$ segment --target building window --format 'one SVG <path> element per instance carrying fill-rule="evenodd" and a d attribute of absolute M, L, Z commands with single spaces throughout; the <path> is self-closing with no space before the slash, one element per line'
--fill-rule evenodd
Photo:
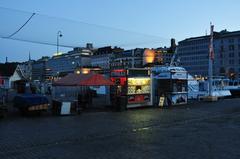
<path fill-rule="evenodd" d="M 224 46 L 222 45 L 220 49 L 221 52 L 225 51 L 224 50 Z"/>
<path fill-rule="evenodd" d="M 220 53 L 220 57 L 222 60 L 223 56 L 223 53 Z"/>
<path fill-rule="evenodd" d="M 232 65 L 234 64 L 234 60 L 232 58 L 230 61 L 229 59 L 229 64 Z"/>
<path fill-rule="evenodd" d="M 230 52 L 229 55 L 229 57 L 234 57 L 234 52 Z"/>
<path fill-rule="evenodd" d="M 230 51 L 234 51 L 234 45 L 229 45 L 229 49 Z"/>
<path fill-rule="evenodd" d="M 234 43 L 234 39 L 229 39 L 229 43 Z"/>

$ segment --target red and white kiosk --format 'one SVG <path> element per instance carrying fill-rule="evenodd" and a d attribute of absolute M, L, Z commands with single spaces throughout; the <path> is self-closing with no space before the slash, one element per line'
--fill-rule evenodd
<path fill-rule="evenodd" d="M 118 96 L 125 97 L 126 101 L 126 108 L 142 107 L 151 106 L 152 106 L 152 97 L 151 92 L 152 84 L 150 76 L 150 70 L 148 69 L 144 69 L 140 68 L 142 69 L 120 69 L 112 70 L 111 73 L 111 80 L 115 83 L 115 87 L 114 91 L 112 88 L 112 95 L 114 96 Z"/>

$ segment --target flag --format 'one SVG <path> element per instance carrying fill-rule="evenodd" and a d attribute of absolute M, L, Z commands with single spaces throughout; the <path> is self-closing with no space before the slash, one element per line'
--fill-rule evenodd
<path fill-rule="evenodd" d="M 209 55 L 211 60 L 214 60 L 214 49 L 212 45 L 210 45 L 209 51 Z"/>
<path fill-rule="evenodd" d="M 214 60 L 214 54 L 213 41 L 213 37 L 214 25 L 211 25 L 211 30 L 210 41 L 209 52 L 209 56 L 211 60 Z"/>

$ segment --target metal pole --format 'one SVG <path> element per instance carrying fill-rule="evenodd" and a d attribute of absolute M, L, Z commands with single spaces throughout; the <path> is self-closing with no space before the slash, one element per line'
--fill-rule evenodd
<path fill-rule="evenodd" d="M 58 31 L 57 34 L 57 55 L 59 52 L 59 37 L 62 37 L 62 35 L 61 31 Z"/>
<path fill-rule="evenodd" d="M 212 71 L 213 67 L 212 69 L 213 65 L 214 54 L 213 41 L 213 35 L 214 25 L 210 24 L 211 34 L 210 33 L 210 38 L 209 53 L 209 73 L 208 71 L 209 75 L 209 96 L 213 96 L 212 83 L 213 79 L 212 75 L 213 77 L 213 69 Z"/>
<path fill-rule="evenodd" d="M 59 31 L 57 34 L 57 55 L 59 51 L 59 33 L 58 35 Z"/>

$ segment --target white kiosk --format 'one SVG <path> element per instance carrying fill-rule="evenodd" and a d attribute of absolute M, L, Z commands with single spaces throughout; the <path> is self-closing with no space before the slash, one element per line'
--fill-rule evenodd
<path fill-rule="evenodd" d="M 188 92 L 188 75 L 187 71 L 183 68 L 182 67 L 162 66 L 156 66 L 152 68 L 152 74 L 153 86 L 152 90 L 154 105 L 160 106 L 160 107 L 187 104 Z"/>

